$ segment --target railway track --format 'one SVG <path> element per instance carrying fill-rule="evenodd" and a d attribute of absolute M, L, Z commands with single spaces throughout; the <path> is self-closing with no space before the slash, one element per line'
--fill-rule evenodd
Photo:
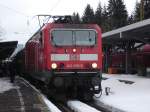
<path fill-rule="evenodd" d="M 102 112 L 111 112 L 111 111 L 107 109 L 102 106 L 98 105 L 97 103 L 93 101 L 94 102 L 88 102 L 87 104 L 92 107 L 96 109 L 101 111 Z"/>
<path fill-rule="evenodd" d="M 85 109 L 83 109 L 87 107 L 83 106 L 82 110 L 79 106 L 80 109 L 78 109 L 78 107 L 73 108 L 75 107 L 71 107 L 68 105 L 68 101 L 67 100 L 61 101 L 56 101 L 56 100 L 52 98 L 48 98 L 55 106 L 63 112 L 84 112 Z M 91 102 L 85 102 L 79 101 L 77 98 L 76 101 L 77 101 L 83 105 L 86 105 L 90 107 L 91 108 L 93 108 L 97 110 L 95 111 L 91 111 L 94 112 L 112 112 L 105 109 L 106 108 L 100 107 L 100 106 L 96 104 L 97 103 L 93 101 Z M 47 93 L 46 95 L 45 92 L 44 93 L 42 89 L 38 87 L 37 89 L 41 91 L 44 95 L 45 94 L 45 96 L 47 96 Z M 30 84 L 32 82 L 33 85 L 37 87 L 37 85 L 35 84 L 33 84 L 33 81 L 30 81 Z"/>
<path fill-rule="evenodd" d="M 73 108 L 74 112 L 111 112 L 107 110 L 108 109 L 103 108 L 95 103 L 94 101 L 92 102 L 84 102 L 77 100 L 75 101 L 69 101 L 68 105 L 72 110 Z"/>
<path fill-rule="evenodd" d="M 101 107 L 94 102 L 82 102 L 78 100 L 73 101 L 61 102 L 56 102 L 51 100 L 49 100 L 53 102 L 52 103 L 62 112 L 112 112 L 110 111 L 109 111 Z M 71 105 L 67 102 L 72 102 L 72 104 Z M 75 104 L 80 103 L 77 105 Z"/>
<path fill-rule="evenodd" d="M 58 107 L 57 108 L 61 110 L 61 112 L 76 112 L 74 111 L 69 107 L 68 107 L 66 103 L 58 102 L 53 102 L 54 105 Z"/>

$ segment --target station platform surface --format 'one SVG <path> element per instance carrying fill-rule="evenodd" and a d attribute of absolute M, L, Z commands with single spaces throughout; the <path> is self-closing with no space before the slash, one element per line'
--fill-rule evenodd
<path fill-rule="evenodd" d="M 137 74 L 102 74 L 103 79 L 102 82 L 102 88 L 103 90 L 100 98 L 96 98 L 96 102 L 111 112 L 150 112 L 150 77 L 148 76 L 140 76 Z"/>
<path fill-rule="evenodd" d="M 17 77 L 14 84 L 9 83 L 9 78 L 4 78 L 4 80 L 8 82 L 8 84 L 12 85 L 12 87 L 7 90 L 0 92 L 0 112 L 47 112 L 49 111 L 47 106 L 41 97 L 40 93 L 35 90 L 30 84 L 23 79 L 19 77 Z M 3 83 L 3 86 L 2 83 L 0 88 L 1 90 L 5 88 L 5 84 L 7 86 L 8 86 L 6 82 L 6 84 Z"/>

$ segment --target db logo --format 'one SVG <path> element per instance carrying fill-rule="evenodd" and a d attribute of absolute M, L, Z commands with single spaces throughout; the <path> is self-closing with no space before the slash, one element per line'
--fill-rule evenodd
<path fill-rule="evenodd" d="M 80 56 L 79 58 L 79 54 L 70 54 L 70 60 L 74 61 L 79 60 Z"/>

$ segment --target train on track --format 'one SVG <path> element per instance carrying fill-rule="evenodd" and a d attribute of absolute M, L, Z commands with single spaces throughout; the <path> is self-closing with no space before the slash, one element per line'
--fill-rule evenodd
<path fill-rule="evenodd" d="M 130 61 L 128 63 L 130 67 L 129 69 L 130 73 L 134 74 L 137 73 L 140 75 L 145 76 L 149 75 L 150 71 L 150 44 L 146 44 L 140 47 L 135 50 L 132 51 L 130 55 Z M 126 52 L 124 51 L 122 52 L 118 52 L 110 53 L 108 59 L 109 57 L 110 63 L 110 68 L 112 68 L 111 72 L 114 73 L 125 73 L 126 69 L 125 71 L 126 61 Z"/>
<path fill-rule="evenodd" d="M 59 18 L 53 22 L 47 23 L 42 26 L 28 41 L 25 46 L 24 50 L 19 53 L 18 54 L 15 59 L 19 73 L 26 77 L 30 76 L 38 81 L 44 85 L 52 96 L 54 96 L 57 94 L 61 94 L 65 93 L 68 96 L 78 97 L 86 100 L 90 100 L 94 95 L 101 92 L 101 85 L 102 63 L 102 55 L 101 30 L 98 25 L 94 24 L 73 24 L 69 16 L 50 16 L 53 18 Z"/>

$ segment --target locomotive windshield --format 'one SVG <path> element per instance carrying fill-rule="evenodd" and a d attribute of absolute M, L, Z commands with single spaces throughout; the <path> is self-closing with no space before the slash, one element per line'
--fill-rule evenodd
<path fill-rule="evenodd" d="M 53 45 L 60 46 L 70 46 L 74 45 L 79 46 L 92 46 L 96 44 L 96 34 L 95 30 L 85 30 L 87 29 L 81 30 L 62 30 L 58 29 L 60 30 L 53 30 L 52 33 L 52 41 Z"/>

